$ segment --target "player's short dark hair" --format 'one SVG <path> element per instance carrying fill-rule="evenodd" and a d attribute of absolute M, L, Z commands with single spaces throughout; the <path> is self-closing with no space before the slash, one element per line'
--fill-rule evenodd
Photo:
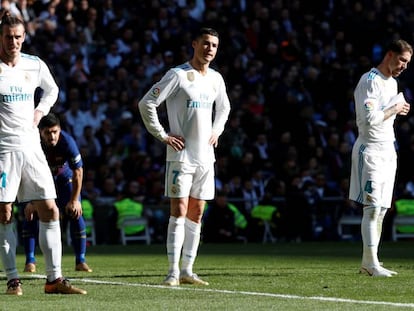
<path fill-rule="evenodd" d="M 56 115 L 53 113 L 49 113 L 49 114 L 45 116 L 40 120 L 39 125 L 39 129 L 41 130 L 45 128 L 50 128 L 55 126 L 59 126 L 60 128 L 60 120 L 57 115 Z"/>
<path fill-rule="evenodd" d="M 413 49 L 411 45 L 406 41 L 401 39 L 397 39 L 399 40 L 395 40 L 389 43 L 386 49 L 386 51 L 391 51 L 396 53 L 401 54 L 408 51 L 412 56 L 413 52 Z"/>
<path fill-rule="evenodd" d="M 23 25 L 24 28 L 25 24 L 20 18 L 19 18 L 10 14 L 7 10 L 6 12 L 4 12 L 2 17 L 1 20 L 1 28 L 4 26 L 14 27 L 18 25 Z"/>
<path fill-rule="evenodd" d="M 195 35 L 194 38 L 196 40 L 200 38 L 204 35 L 209 35 L 214 36 L 218 38 L 219 38 L 219 34 L 218 33 L 215 29 L 207 27 L 203 27 L 202 29 L 201 27 Z"/>

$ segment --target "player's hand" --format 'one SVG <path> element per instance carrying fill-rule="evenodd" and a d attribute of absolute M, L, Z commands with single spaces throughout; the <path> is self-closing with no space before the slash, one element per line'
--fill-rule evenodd
<path fill-rule="evenodd" d="M 70 201 L 66 206 L 65 209 L 67 214 L 71 217 L 75 219 L 79 219 L 79 218 L 82 214 L 82 209 L 80 201 L 73 201 L 75 202 Z"/>
<path fill-rule="evenodd" d="M 209 144 L 214 146 L 215 147 L 219 146 L 218 145 L 218 135 L 214 133 L 213 133 L 210 138 L 209 140 Z"/>
<path fill-rule="evenodd" d="M 401 108 L 398 114 L 401 115 L 407 115 L 410 110 L 410 104 L 405 102 L 405 104 L 404 102 L 401 106 Z"/>
<path fill-rule="evenodd" d="M 35 109 L 34 112 L 34 116 L 33 123 L 34 127 L 36 127 L 40 124 L 39 123 L 43 116 L 44 115 L 43 112 L 37 109 Z"/>
<path fill-rule="evenodd" d="M 180 151 L 185 148 L 185 141 L 184 137 L 178 135 L 170 134 L 169 135 L 164 141 L 167 145 L 171 146 L 175 151 Z"/>
<path fill-rule="evenodd" d="M 34 215 L 36 211 L 34 205 L 30 202 L 28 203 L 27 203 L 24 209 L 24 211 L 25 217 L 27 221 L 32 221 L 34 219 Z"/>

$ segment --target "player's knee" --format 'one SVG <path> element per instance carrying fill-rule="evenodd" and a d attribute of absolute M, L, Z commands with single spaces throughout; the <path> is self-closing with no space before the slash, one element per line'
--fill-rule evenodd
<path fill-rule="evenodd" d="M 34 203 L 36 207 L 40 221 L 48 222 L 54 220 L 59 220 L 59 210 L 54 201 L 55 200 L 44 200 L 42 201 L 38 201 Z"/>
<path fill-rule="evenodd" d="M 381 208 L 373 205 L 366 205 L 368 206 L 364 206 L 363 210 L 363 214 L 368 217 L 372 219 L 376 219 L 379 217 L 381 210 Z"/>
<path fill-rule="evenodd" d="M 10 224 L 12 221 L 12 213 L 10 212 L 2 212 L 4 213 L 0 213 L 0 223 L 5 224 Z"/>
<path fill-rule="evenodd" d="M 2 204 L 2 206 L 0 206 L 0 223 L 4 224 L 8 224 L 12 222 L 12 206 L 8 204 L 6 205 Z"/>

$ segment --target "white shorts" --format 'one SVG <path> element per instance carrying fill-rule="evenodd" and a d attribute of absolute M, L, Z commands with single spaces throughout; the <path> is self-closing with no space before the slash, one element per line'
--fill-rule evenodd
<path fill-rule="evenodd" d="M 166 164 L 165 187 L 165 195 L 171 198 L 176 198 L 191 197 L 202 200 L 210 200 L 214 198 L 215 189 L 214 176 L 214 163 L 202 166 L 194 166 L 181 162 L 172 162 L 168 161 Z"/>
<path fill-rule="evenodd" d="M 34 200 L 56 199 L 56 192 L 53 178 L 45 156 L 39 145 L 39 149 L 35 150 L 9 152 L 5 153 L 0 153 L 0 202 L 15 202 L 16 198 L 20 202 L 26 202 Z"/>
<path fill-rule="evenodd" d="M 358 139 L 355 144 L 352 151 L 352 165 L 350 181 L 349 198 L 364 205 L 371 205 L 377 207 L 389 208 L 392 202 L 395 178 L 397 166 L 397 157 L 394 145 L 390 143 L 386 144 L 379 144 L 375 143 L 365 144 Z"/>

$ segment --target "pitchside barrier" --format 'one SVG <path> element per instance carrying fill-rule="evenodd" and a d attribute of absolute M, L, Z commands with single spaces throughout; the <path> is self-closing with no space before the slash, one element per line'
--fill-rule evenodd
<path fill-rule="evenodd" d="M 229 197 L 228 202 L 234 204 L 246 217 L 247 221 L 256 221 L 255 229 L 258 239 L 254 240 L 266 243 L 287 240 L 355 240 L 360 239 L 360 227 L 362 216 L 362 210 L 349 203 L 350 201 L 342 197 L 327 197 L 312 201 L 300 196 L 291 198 L 287 197 L 275 197 L 269 202 L 259 204 L 257 201 L 251 201 L 241 198 Z M 126 233 L 119 230 L 118 212 L 115 207 L 116 199 L 112 197 L 100 197 L 92 202 L 93 212 L 88 214 L 88 221 L 93 224 L 91 238 L 91 244 L 126 244 Z M 385 233 L 383 238 L 395 241 L 399 239 L 414 238 L 414 199 L 401 199 L 395 201 L 395 206 L 387 213 L 383 228 Z M 143 209 L 141 217 L 144 221 L 139 223 L 145 227 L 143 238 L 144 243 L 164 243 L 169 219 L 169 205 L 168 201 L 160 203 L 143 204 Z M 15 225 L 16 233 L 21 239 L 21 218 L 15 210 Z"/>
<path fill-rule="evenodd" d="M 350 214 L 345 207 L 345 199 L 341 197 L 326 197 L 313 203 L 295 200 L 292 204 L 286 197 L 275 197 L 266 204 L 260 204 L 256 201 L 249 201 L 242 198 L 229 197 L 227 201 L 236 205 L 241 212 L 247 214 L 247 218 L 251 220 L 254 218 L 259 221 L 259 227 L 255 227 L 255 230 L 262 230 L 261 239 L 262 243 L 274 242 L 285 237 L 291 229 L 295 222 L 304 222 L 305 226 L 309 228 L 306 239 L 321 239 L 328 240 L 349 239 L 351 235 L 346 227 L 360 224 L 360 215 Z M 115 207 L 116 199 L 111 197 L 101 197 L 93 202 L 96 238 L 96 244 L 118 244 L 120 240 L 120 233 L 117 225 L 118 215 Z M 142 216 L 146 221 L 152 242 L 164 242 L 169 218 L 169 205 L 167 201 L 159 204 L 143 204 L 143 212 Z M 274 206 L 276 211 L 273 216 L 258 212 L 257 206 L 264 206 L 267 211 L 269 206 Z"/>

